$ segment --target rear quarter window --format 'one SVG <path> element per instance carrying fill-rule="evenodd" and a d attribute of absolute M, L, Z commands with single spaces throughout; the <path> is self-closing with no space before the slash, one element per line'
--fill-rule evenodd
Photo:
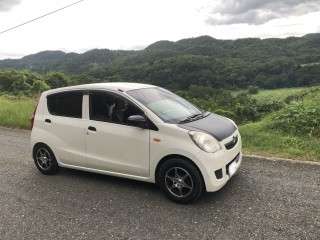
<path fill-rule="evenodd" d="M 62 93 L 58 93 L 52 94 L 47 96 L 47 105 L 49 113 L 53 115 L 69 117 L 78 118 L 82 118 L 82 103 L 83 93 L 81 92 L 64 92 Z"/>

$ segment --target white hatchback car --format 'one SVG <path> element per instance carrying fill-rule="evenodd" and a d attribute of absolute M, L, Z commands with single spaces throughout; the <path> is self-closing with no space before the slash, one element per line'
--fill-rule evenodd
<path fill-rule="evenodd" d="M 31 121 L 31 139 L 33 159 L 38 169 L 45 174 L 55 174 L 60 167 L 76 169 L 155 183 L 159 184 L 163 190 L 173 201 L 181 203 L 188 203 L 196 201 L 205 190 L 209 192 L 216 191 L 223 187 L 236 171 L 242 161 L 241 146 L 241 138 L 235 123 L 231 120 L 213 113 L 200 110 L 182 98 L 162 88 L 151 85 L 131 83 L 103 83 L 74 86 L 50 90 L 42 93 Z"/>

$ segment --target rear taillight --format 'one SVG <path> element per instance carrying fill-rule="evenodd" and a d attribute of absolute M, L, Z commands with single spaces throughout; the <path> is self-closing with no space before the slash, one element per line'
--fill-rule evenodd
<path fill-rule="evenodd" d="M 29 126 L 30 130 L 32 130 L 34 123 L 35 114 L 37 109 L 38 103 L 39 105 L 39 99 L 38 102 L 31 117 L 30 122 L 30 128 Z"/>

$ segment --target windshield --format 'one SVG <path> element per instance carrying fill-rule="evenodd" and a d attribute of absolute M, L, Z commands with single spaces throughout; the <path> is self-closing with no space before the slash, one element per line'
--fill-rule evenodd
<path fill-rule="evenodd" d="M 156 114 L 160 118 L 165 122 L 172 123 L 181 123 L 187 121 L 185 120 L 190 120 L 194 117 L 203 114 L 200 110 L 184 99 L 171 92 L 161 88 L 147 88 L 143 89 L 133 90 L 126 92 L 140 102 Z"/>

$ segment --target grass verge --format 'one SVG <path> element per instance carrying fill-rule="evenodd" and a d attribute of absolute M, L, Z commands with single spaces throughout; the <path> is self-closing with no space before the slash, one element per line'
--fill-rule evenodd
<path fill-rule="evenodd" d="M 274 157 L 296 159 L 303 160 L 316 161 L 320 161 L 320 143 L 319 139 L 299 136 L 293 136 L 289 134 L 285 134 L 274 131 L 268 131 L 265 122 L 256 122 L 240 126 L 240 132 L 242 137 L 243 143 L 243 149 L 244 153 L 249 154 L 253 154 Z"/>
<path fill-rule="evenodd" d="M 280 102 L 282 101 L 289 96 L 294 95 L 303 91 L 306 91 L 310 88 L 284 88 L 282 89 L 264 90 L 260 90 L 258 94 L 255 94 L 251 95 L 252 98 L 257 100 L 257 103 L 260 104 L 270 104 L 274 102 Z"/>
<path fill-rule="evenodd" d="M 0 97 L 0 126 L 15 128 L 28 129 L 30 124 L 30 119 L 36 105 L 37 100 L 35 99 L 23 98 L 22 99 L 11 97 L 13 98 L 4 97 Z"/>

